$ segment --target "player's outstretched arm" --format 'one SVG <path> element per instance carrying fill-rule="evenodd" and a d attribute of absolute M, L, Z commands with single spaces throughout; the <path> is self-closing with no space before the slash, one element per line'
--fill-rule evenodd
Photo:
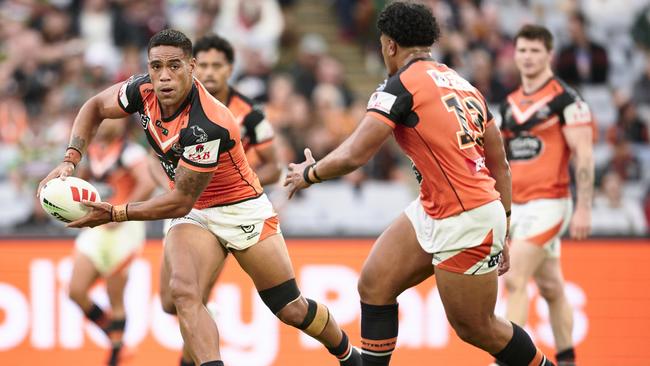
<path fill-rule="evenodd" d="M 104 202 L 97 203 L 83 200 L 84 204 L 92 208 L 91 212 L 82 218 L 66 225 L 73 228 L 92 227 L 110 222 L 154 220 L 181 217 L 189 213 L 192 207 L 212 178 L 214 172 L 200 172 L 192 170 L 181 165 L 176 169 L 175 180 L 175 186 L 173 190 L 145 201 L 129 203 L 125 205 L 112 206 L 108 203 Z"/>
<path fill-rule="evenodd" d="M 344 175 L 353 171 L 365 164 L 376 153 L 393 131 L 391 127 L 371 115 L 366 115 L 361 121 L 356 130 L 338 147 L 317 163 L 311 157 L 311 152 L 306 162 L 298 164 L 290 164 L 288 173 L 284 183 L 289 189 L 289 199 L 299 190 L 306 188 L 312 184 Z"/>
<path fill-rule="evenodd" d="M 589 235 L 591 228 L 591 212 L 594 181 L 593 137 L 592 125 L 577 126 L 567 127 L 562 130 L 566 141 L 572 153 L 574 159 L 574 163 L 577 195 L 576 200 L 576 208 L 571 221 L 569 231 L 572 238 L 577 239 L 584 239 Z"/>
<path fill-rule="evenodd" d="M 120 83 L 112 86 L 94 96 L 84 103 L 74 121 L 68 148 L 64 157 L 64 161 L 51 171 L 40 183 L 38 187 L 37 194 L 39 193 L 43 185 L 50 180 L 57 177 L 61 177 L 64 179 L 71 174 L 80 161 L 87 147 L 101 122 L 106 119 L 122 118 L 128 114 L 118 105 L 118 96 L 119 90 L 122 84 Z"/>

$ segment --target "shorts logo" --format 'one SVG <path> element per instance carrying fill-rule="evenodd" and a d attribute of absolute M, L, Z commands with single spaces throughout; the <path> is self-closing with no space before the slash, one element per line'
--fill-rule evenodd
<path fill-rule="evenodd" d="M 252 233 L 255 228 L 255 225 L 240 225 L 240 227 L 244 232 L 245 233 Z"/>
<path fill-rule="evenodd" d="M 495 255 L 491 256 L 488 262 L 488 267 L 493 267 L 499 264 L 501 260 L 502 254 L 502 252 L 500 252 Z"/>

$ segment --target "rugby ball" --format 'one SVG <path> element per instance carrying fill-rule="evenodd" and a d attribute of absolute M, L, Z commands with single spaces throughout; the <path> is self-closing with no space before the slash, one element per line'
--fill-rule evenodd
<path fill-rule="evenodd" d="M 49 214 L 58 220 L 67 223 L 74 221 L 86 215 L 91 209 L 81 203 L 84 200 L 99 202 L 101 201 L 98 191 L 94 186 L 82 179 L 74 177 L 68 177 L 64 180 L 57 178 L 53 179 L 47 182 L 40 191 L 40 200 L 42 208 Z"/>

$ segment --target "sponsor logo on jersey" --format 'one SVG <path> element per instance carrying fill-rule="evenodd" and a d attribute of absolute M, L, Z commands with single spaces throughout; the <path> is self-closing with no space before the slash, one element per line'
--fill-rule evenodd
<path fill-rule="evenodd" d="M 213 164 L 217 162 L 220 142 L 219 138 L 216 140 L 208 141 L 204 143 L 200 143 L 198 144 L 185 147 L 184 153 L 183 154 L 184 158 L 190 161 L 202 164 Z"/>
<path fill-rule="evenodd" d="M 502 252 L 500 252 L 495 255 L 491 256 L 488 262 L 488 267 L 490 267 L 490 268 L 495 266 L 498 265 L 501 260 Z"/>
<path fill-rule="evenodd" d="M 455 72 L 450 70 L 443 72 L 436 70 L 428 70 L 427 73 L 431 76 L 435 83 L 438 87 L 471 92 L 475 91 L 475 89 L 470 83 Z"/>
<path fill-rule="evenodd" d="M 523 135 L 510 139 L 508 142 L 508 158 L 511 160 L 526 160 L 531 159 L 538 156 L 542 150 L 543 144 L 541 140 L 534 136 L 527 135 Z"/>

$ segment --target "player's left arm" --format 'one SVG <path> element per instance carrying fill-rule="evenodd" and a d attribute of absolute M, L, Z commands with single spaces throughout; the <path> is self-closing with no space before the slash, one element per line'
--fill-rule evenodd
<path fill-rule="evenodd" d="M 583 124 L 578 126 L 568 126 L 563 129 L 563 133 L 566 141 L 571 151 L 574 163 L 577 196 L 576 199 L 576 207 L 570 225 L 570 234 L 573 239 L 583 239 L 587 237 L 591 229 L 591 212 L 594 184 L 593 134 L 592 124 Z"/>
<path fill-rule="evenodd" d="M 290 187 L 289 199 L 299 190 L 309 187 L 311 182 L 316 183 L 344 175 L 356 170 L 370 160 L 393 132 L 392 127 L 370 114 L 366 114 L 355 131 L 338 147 L 317 163 L 312 156 L 310 149 L 305 149 L 306 162 L 298 164 L 289 164 L 289 171 L 283 185 Z"/>

